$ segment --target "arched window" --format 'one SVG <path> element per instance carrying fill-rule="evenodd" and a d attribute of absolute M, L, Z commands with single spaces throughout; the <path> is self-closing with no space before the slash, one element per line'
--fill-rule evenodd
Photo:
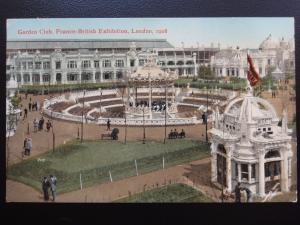
<path fill-rule="evenodd" d="M 193 65 L 194 64 L 193 61 L 188 61 L 187 60 L 186 65 Z"/>
<path fill-rule="evenodd" d="M 273 158 L 280 157 L 280 154 L 278 150 L 272 150 L 268 151 L 265 155 L 265 158 Z"/>
<path fill-rule="evenodd" d="M 217 148 L 217 151 L 221 153 L 226 154 L 226 152 L 225 148 L 223 144 L 219 144 Z"/>
<path fill-rule="evenodd" d="M 175 65 L 174 61 L 168 61 L 168 65 Z"/>
<path fill-rule="evenodd" d="M 177 65 L 183 65 L 185 63 L 183 61 L 179 61 L 178 60 Z"/>

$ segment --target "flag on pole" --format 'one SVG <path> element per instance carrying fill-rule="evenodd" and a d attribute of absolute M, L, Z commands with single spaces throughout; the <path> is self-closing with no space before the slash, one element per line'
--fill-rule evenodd
<path fill-rule="evenodd" d="M 247 78 L 249 81 L 251 86 L 255 86 L 260 79 L 259 75 L 256 70 L 253 63 L 252 59 L 248 53 L 247 56 L 247 60 L 249 64 L 248 75 L 247 73 Z"/>

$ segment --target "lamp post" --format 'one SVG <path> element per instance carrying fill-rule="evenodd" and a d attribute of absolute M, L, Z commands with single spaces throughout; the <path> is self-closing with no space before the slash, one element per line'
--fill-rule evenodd
<path fill-rule="evenodd" d="M 83 141 L 83 123 L 84 109 L 85 98 L 85 94 L 86 90 L 84 90 L 83 93 L 83 106 L 82 113 L 81 128 L 81 144 Z"/>
<path fill-rule="evenodd" d="M 143 104 L 143 144 L 145 144 L 145 124 L 144 111 L 145 107 Z"/>
<path fill-rule="evenodd" d="M 206 90 L 206 98 L 207 96 L 206 101 L 206 110 L 205 119 L 206 133 L 206 141 L 208 144 L 208 139 L 207 128 L 207 124 L 208 120 L 207 122 L 208 118 L 208 90 L 205 86 Z"/>
<path fill-rule="evenodd" d="M 167 131 L 167 81 L 165 84 L 165 132 L 164 141 L 164 145 L 166 143 Z"/>
<path fill-rule="evenodd" d="M 101 106 L 102 94 L 102 90 L 103 89 L 99 88 L 100 97 L 99 104 L 99 119 L 101 116 Z"/>

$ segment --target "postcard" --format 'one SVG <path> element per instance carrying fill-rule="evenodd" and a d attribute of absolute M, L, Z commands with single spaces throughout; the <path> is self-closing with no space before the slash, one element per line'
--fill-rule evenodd
<path fill-rule="evenodd" d="M 41 202 L 118 203 L 139 202 L 148 203 L 163 202 L 192 203 L 253 202 L 297 202 L 297 156 L 294 21 L 293 17 L 267 18 L 115 18 L 7 19 L 6 67 L 6 202 Z"/>

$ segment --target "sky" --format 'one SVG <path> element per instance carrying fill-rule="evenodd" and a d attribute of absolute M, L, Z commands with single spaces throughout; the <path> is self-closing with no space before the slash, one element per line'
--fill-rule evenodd
<path fill-rule="evenodd" d="M 259 44 L 270 34 L 275 38 L 280 38 L 284 37 L 285 41 L 294 38 L 294 19 L 291 17 L 281 17 L 241 18 L 223 18 L 218 18 L 91 18 L 49 19 L 45 18 L 33 19 L 7 19 L 7 40 L 26 39 L 167 39 L 174 47 L 181 47 L 183 42 L 185 47 L 191 47 L 204 46 L 209 47 L 213 42 L 215 47 L 220 42 L 221 48 L 234 47 L 238 46 L 241 48 L 258 48 Z M 127 33 L 103 33 L 106 29 L 122 30 L 123 32 L 127 30 Z M 144 31 L 144 29 L 153 33 L 132 33 L 137 30 Z M 84 33 L 79 33 L 77 29 L 90 29 Z M 66 34 L 60 31 L 68 31 Z"/>

